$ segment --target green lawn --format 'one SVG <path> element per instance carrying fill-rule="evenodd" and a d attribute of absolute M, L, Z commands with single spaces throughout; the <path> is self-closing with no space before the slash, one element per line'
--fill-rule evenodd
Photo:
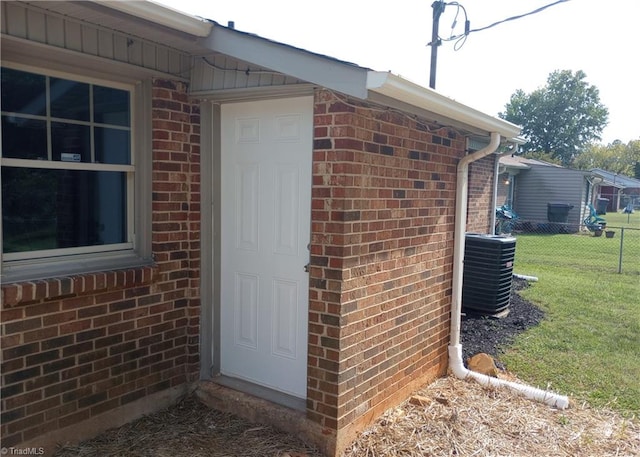
<path fill-rule="evenodd" d="M 608 406 L 627 414 L 640 414 L 640 264 L 640 231 L 625 230 L 625 242 L 635 247 L 627 253 L 622 274 L 617 274 L 617 252 L 612 248 L 615 243 L 619 251 L 619 241 L 585 235 L 517 235 L 515 273 L 537 276 L 539 280 L 521 294 L 546 311 L 546 318 L 540 325 L 522 334 L 501 358 L 510 370 L 529 383 L 565 394 L 578 401 L 586 400 L 594 406 Z M 635 212 L 627 224 L 627 214 L 606 214 L 608 227 L 640 227 L 640 214 Z"/>
<path fill-rule="evenodd" d="M 620 268 L 623 273 L 640 275 L 640 211 L 629 215 L 618 213 L 610 213 L 606 215 L 607 225 L 606 230 L 615 232 L 613 238 L 607 238 L 604 234 L 598 238 L 589 232 L 581 232 L 574 234 L 518 234 L 517 254 L 522 254 L 518 260 L 527 264 L 564 266 L 583 270 L 609 272 L 617 272 Z M 620 256 L 621 248 L 622 241 L 622 257 Z"/>

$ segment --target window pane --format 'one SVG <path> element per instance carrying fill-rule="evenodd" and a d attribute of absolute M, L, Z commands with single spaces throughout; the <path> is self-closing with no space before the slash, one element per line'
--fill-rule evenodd
<path fill-rule="evenodd" d="M 55 248 L 55 232 L 56 224 L 55 205 L 56 181 L 50 170 L 28 169 L 2 167 L 2 206 L 3 252 L 17 252 Z"/>
<path fill-rule="evenodd" d="M 85 125 L 51 122 L 52 153 L 52 159 L 57 161 L 72 162 L 91 162 L 90 127 Z"/>
<path fill-rule="evenodd" d="M 46 115 L 46 80 L 45 76 L 6 68 L 1 68 L 1 97 L 2 111 L 26 114 L 39 115 Z"/>
<path fill-rule="evenodd" d="M 103 245 L 127 242 L 126 226 L 126 174 L 118 172 L 102 172 L 2 167 L 2 184 L 3 252 L 10 253 L 49 249 Z"/>
<path fill-rule="evenodd" d="M 129 92 L 122 90 L 98 86 L 94 86 L 94 122 L 122 126 L 130 126 L 130 109 Z"/>
<path fill-rule="evenodd" d="M 130 131 L 105 128 L 101 128 L 95 127 L 95 159 L 97 163 L 120 164 L 130 164 Z"/>
<path fill-rule="evenodd" d="M 36 159 L 47 160 L 47 144 L 46 121 L 27 119 L 14 116 L 2 116 L 2 153 L 3 157 L 11 158 L 30 159 Z"/>
<path fill-rule="evenodd" d="M 60 118 L 85 121 L 90 121 L 89 84 L 51 77 L 50 83 L 51 116 Z"/>

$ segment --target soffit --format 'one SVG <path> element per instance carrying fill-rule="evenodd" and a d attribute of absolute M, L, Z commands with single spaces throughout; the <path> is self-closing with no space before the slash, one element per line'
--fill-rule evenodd
<path fill-rule="evenodd" d="M 201 38 L 133 15 L 122 12 L 114 8 L 110 8 L 100 4 L 88 1 L 20 1 L 16 3 L 28 5 L 35 8 L 82 22 L 104 29 L 114 30 L 126 35 L 131 35 L 152 42 L 164 45 L 190 54 L 197 55 L 210 51 L 198 43 Z"/>

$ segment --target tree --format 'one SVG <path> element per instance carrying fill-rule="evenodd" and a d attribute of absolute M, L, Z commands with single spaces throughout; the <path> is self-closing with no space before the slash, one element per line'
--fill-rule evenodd
<path fill-rule="evenodd" d="M 640 140 L 631 141 L 625 145 L 621 141 L 617 140 L 608 145 L 594 144 L 588 145 L 585 149 L 574 161 L 573 166 L 579 169 L 588 170 L 594 168 L 598 168 L 606 170 L 616 174 L 620 174 L 631 177 L 635 176 L 636 167 L 640 162 Z"/>
<path fill-rule="evenodd" d="M 585 81 L 586 75 L 581 69 L 574 74 L 569 70 L 556 70 L 548 76 L 546 85 L 528 94 L 520 89 L 515 92 L 505 106 L 505 111 L 498 114 L 501 118 L 522 126 L 523 135 L 528 141 L 522 148 L 523 152 L 535 151 L 547 153 L 560 160 L 563 165 L 568 166 L 587 144 L 600 140 L 600 135 L 608 121 L 608 109 L 600 103 L 599 90 Z"/>

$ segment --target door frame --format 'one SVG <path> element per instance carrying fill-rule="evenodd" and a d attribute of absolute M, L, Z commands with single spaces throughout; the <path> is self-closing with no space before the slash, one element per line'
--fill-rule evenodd
<path fill-rule="evenodd" d="M 295 409 L 306 410 L 305 400 L 243 381 L 226 379 L 220 375 L 220 348 L 221 332 L 220 327 L 221 305 L 220 287 L 221 275 L 221 182 L 221 104 L 226 102 L 243 101 L 258 101 L 265 99 L 313 96 L 313 88 L 308 87 L 304 90 L 293 91 L 285 96 L 275 97 L 267 95 L 263 97 L 252 97 L 240 100 L 209 99 L 203 100 L 200 104 L 201 133 L 200 138 L 201 199 L 200 260 L 200 330 L 199 334 L 200 364 L 200 381 L 213 381 Z"/>

